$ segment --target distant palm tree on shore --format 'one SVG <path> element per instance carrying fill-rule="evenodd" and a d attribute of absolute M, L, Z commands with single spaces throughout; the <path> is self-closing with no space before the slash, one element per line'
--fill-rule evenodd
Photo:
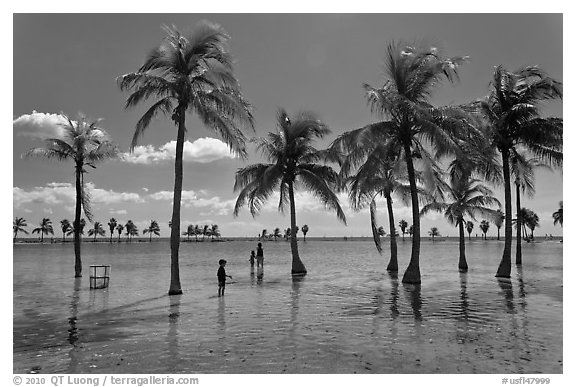
<path fill-rule="evenodd" d="M 61 228 L 63 237 L 62 240 L 63 244 L 65 242 L 65 238 L 70 228 L 72 227 L 69 220 L 68 219 L 64 219 L 60 221 L 61 225 Z"/>
<path fill-rule="evenodd" d="M 563 227 L 563 201 L 560 201 L 559 204 L 559 209 L 555 212 L 552 214 L 554 227 L 557 223 L 560 223 L 561 227 Z"/>
<path fill-rule="evenodd" d="M 54 233 L 53 229 L 52 222 L 49 218 L 43 218 L 38 228 L 36 228 L 32 230 L 32 234 L 36 233 L 40 233 L 41 235 L 41 241 L 43 244 L 43 238 L 44 234 L 49 234 L 53 235 Z"/>
<path fill-rule="evenodd" d="M 466 224 L 466 230 L 469 235 L 469 241 L 471 237 L 471 232 L 472 232 L 474 227 L 474 223 L 471 221 L 467 221 Z"/>
<path fill-rule="evenodd" d="M 487 240 L 486 235 L 489 229 L 490 225 L 488 221 L 486 220 L 482 220 L 479 226 L 483 233 L 484 239 L 485 240 Z"/>
<path fill-rule="evenodd" d="M 94 222 L 94 224 L 93 228 L 88 231 L 88 236 L 94 236 L 94 240 L 93 240 L 95 243 L 97 235 L 103 236 L 105 235 L 105 231 L 103 228 L 102 224 L 99 222 Z"/>
<path fill-rule="evenodd" d="M 16 240 L 18 232 L 22 232 L 28 235 L 28 231 L 23 228 L 28 226 L 25 219 L 23 218 L 16 217 L 13 223 L 13 231 L 14 233 L 13 242 L 16 242 Z"/>
<path fill-rule="evenodd" d="M 116 228 L 118 235 L 118 242 L 120 242 L 121 234 L 124 229 L 124 225 L 120 224 L 119 223 L 116 227 Z"/>
<path fill-rule="evenodd" d="M 434 241 L 434 237 L 439 236 L 441 236 L 440 235 L 439 231 L 437 227 L 432 227 L 428 233 L 432 238 L 433 242 Z"/>
<path fill-rule="evenodd" d="M 151 243 L 152 236 L 153 234 L 159 236 L 160 234 L 160 228 L 157 222 L 158 221 L 152 220 L 149 226 L 143 230 L 143 234 L 145 234 L 149 233 L 149 240 Z"/>
<path fill-rule="evenodd" d="M 306 234 L 307 234 L 309 230 L 309 226 L 306 224 L 302 226 L 302 232 L 304 237 L 304 241 L 306 241 Z"/>
<path fill-rule="evenodd" d="M 110 243 L 112 243 L 112 240 L 114 232 L 118 224 L 118 223 L 115 218 L 111 218 L 108 223 L 108 224 L 110 231 Z"/>

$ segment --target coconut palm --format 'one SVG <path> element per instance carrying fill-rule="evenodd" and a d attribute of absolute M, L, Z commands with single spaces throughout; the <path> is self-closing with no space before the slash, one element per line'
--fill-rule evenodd
<path fill-rule="evenodd" d="M 487 240 L 486 235 L 489 229 L 490 225 L 488 221 L 486 220 L 482 220 L 479 226 L 482 231 L 484 235 L 484 240 Z"/>
<path fill-rule="evenodd" d="M 433 241 L 434 241 L 434 237 L 439 236 L 441 236 L 440 235 L 439 231 L 437 227 L 432 227 L 428 233 L 430 237 L 431 236 Z"/>
<path fill-rule="evenodd" d="M 413 226 L 410 226 L 408 229 L 408 233 L 411 238 L 413 234 Z"/>
<path fill-rule="evenodd" d="M 469 241 L 471 236 L 471 232 L 472 232 L 474 227 L 474 223 L 471 221 L 467 221 L 466 224 L 466 231 L 468 232 L 469 236 Z"/>
<path fill-rule="evenodd" d="M 20 231 L 28 235 L 28 231 L 23 228 L 28 226 L 25 219 L 23 218 L 16 217 L 13 223 L 13 231 L 14 233 L 13 242 L 16 242 L 17 234 Z"/>
<path fill-rule="evenodd" d="M 120 242 L 121 234 L 124 229 L 124 225 L 120 224 L 119 223 L 116 227 L 116 229 L 118 233 L 118 242 Z"/>
<path fill-rule="evenodd" d="M 94 242 L 96 241 L 96 237 L 99 235 L 103 236 L 105 235 L 105 231 L 103 228 L 102 224 L 99 222 L 94 222 L 94 227 L 88 231 L 88 235 L 90 236 L 94 236 Z"/>
<path fill-rule="evenodd" d="M 511 278 L 512 213 L 511 182 L 510 160 L 513 152 L 520 147 L 524 148 L 528 154 L 551 166 L 561 167 L 563 157 L 562 149 L 563 127 L 563 118 L 540 118 L 539 102 L 562 98 L 562 83 L 550 77 L 537 66 L 529 66 L 521 68 L 513 72 L 507 70 L 502 66 L 497 66 L 494 72 L 489 96 L 484 100 L 472 104 L 476 111 L 481 113 L 485 120 L 484 130 L 490 145 L 501 153 L 505 199 L 505 244 L 501 261 L 495 277 Z"/>
<path fill-rule="evenodd" d="M 63 219 L 60 223 L 61 223 L 61 228 L 63 236 L 62 242 L 64 243 L 65 241 L 66 234 L 68 231 L 72 226 L 70 223 L 71 222 L 67 219 Z"/>
<path fill-rule="evenodd" d="M 204 225 L 202 231 L 202 236 L 203 236 L 202 240 L 204 241 L 204 239 L 206 236 L 210 236 L 210 226 L 206 225 Z"/>
<path fill-rule="evenodd" d="M 405 240 L 404 237 L 406 230 L 408 226 L 408 222 L 403 219 L 399 222 L 399 226 L 401 230 L 402 234 L 403 241 Z"/>
<path fill-rule="evenodd" d="M 113 235 L 118 223 L 117 222 L 115 218 L 110 218 L 108 224 L 110 231 L 110 243 L 112 243 L 112 241 Z"/>
<path fill-rule="evenodd" d="M 280 228 L 275 228 L 273 232 L 273 236 L 275 241 L 277 241 L 277 238 L 280 237 L 281 237 L 281 232 Z"/>
<path fill-rule="evenodd" d="M 364 85 L 369 103 L 373 111 L 379 113 L 385 120 L 348 133 L 342 142 L 349 150 L 362 149 L 362 137 L 378 137 L 403 153 L 399 156 L 405 161 L 411 193 L 413 225 L 412 251 L 409 265 L 401 282 L 420 284 L 420 223 L 418 190 L 416 176 L 415 161 L 427 153 L 426 146 L 431 145 L 437 156 L 455 152 L 456 144 L 452 138 L 456 131 L 466 124 L 464 120 L 452 118 L 458 113 L 455 109 L 436 109 L 427 101 L 436 85 L 443 79 L 451 81 L 457 80 L 457 67 L 466 59 L 461 57 L 447 58 L 442 57 L 436 48 L 418 48 L 393 43 L 388 46 L 385 69 L 388 80 L 379 88 Z"/>
<path fill-rule="evenodd" d="M 278 129 L 276 133 L 269 133 L 267 137 L 255 140 L 260 151 L 272 163 L 266 164 L 256 164 L 240 169 L 236 174 L 234 190 L 239 192 L 233 215 L 237 216 L 242 206 L 247 205 L 253 217 L 258 213 L 264 203 L 276 189 L 280 192 L 279 211 L 284 211 L 286 205 L 290 205 L 291 230 L 292 274 L 306 274 L 306 269 L 298 254 L 295 199 L 294 197 L 295 185 L 302 187 L 318 198 L 328 209 L 335 210 L 338 219 L 345 223 L 345 216 L 341 208 L 337 197 L 333 190 L 339 186 L 338 174 L 329 166 L 317 163 L 321 161 L 338 161 L 330 152 L 317 150 L 312 144 L 313 139 L 321 139 L 330 133 L 330 129 L 311 112 L 304 112 L 290 118 L 284 110 L 280 109 L 277 116 Z"/>
<path fill-rule="evenodd" d="M 552 214 L 553 219 L 554 223 L 553 221 L 554 226 L 558 223 L 562 224 L 561 225 L 562 228 L 563 226 L 563 201 L 560 201 L 559 204 L 559 208 L 557 211 Z"/>
<path fill-rule="evenodd" d="M 493 210 L 488 207 L 495 205 L 501 205 L 493 195 L 492 191 L 482 184 L 480 180 L 472 178 L 470 171 L 468 174 L 462 174 L 452 175 L 456 178 L 451 178 L 449 183 L 442 184 L 442 189 L 446 196 L 445 202 L 435 201 L 425 205 L 420 212 L 423 215 L 431 211 L 442 212 L 449 223 L 458 227 L 459 233 L 459 260 L 458 267 L 461 272 L 466 272 L 468 268 L 465 251 L 465 237 L 464 233 L 465 221 L 465 216 L 474 219 L 477 214 L 488 215 L 492 215 Z M 472 232 L 473 223 L 469 221 L 465 224 L 469 234 Z"/>
<path fill-rule="evenodd" d="M 130 243 L 132 236 L 136 235 L 138 234 L 133 231 L 138 228 L 135 225 L 132 220 L 128 220 L 126 224 L 125 223 L 126 235 Z"/>
<path fill-rule="evenodd" d="M 86 220 L 83 218 L 81 218 L 80 223 L 80 227 L 78 228 L 79 232 L 79 235 L 84 235 L 84 229 L 86 224 Z M 75 233 L 76 228 L 74 227 L 76 224 L 75 220 L 72 225 L 68 230 L 66 233 L 67 237 L 69 235 L 74 235 Z"/>
<path fill-rule="evenodd" d="M 267 229 L 263 229 L 260 235 L 260 239 L 264 240 L 267 238 L 268 232 L 267 234 Z"/>
<path fill-rule="evenodd" d="M 200 229 L 199 225 L 194 225 L 194 231 L 195 241 L 198 242 L 198 235 L 200 235 L 202 234 L 202 230 Z"/>
<path fill-rule="evenodd" d="M 501 228 L 503 224 L 505 219 L 505 215 L 501 210 L 497 210 L 492 220 L 495 225 L 496 226 L 498 231 L 497 236 L 497 240 L 500 240 L 500 228 Z"/>
<path fill-rule="evenodd" d="M 179 271 L 180 216 L 183 173 L 183 148 L 187 129 L 185 125 L 186 112 L 194 112 L 204 125 L 218 133 L 234 154 L 246 158 L 245 137 L 241 130 L 242 125 L 253 128 L 253 119 L 250 106 L 241 95 L 239 84 L 233 72 L 232 58 L 227 48 L 229 37 L 220 26 L 206 22 L 201 22 L 190 36 L 184 36 L 174 28 L 165 28 L 167 35 L 163 42 L 149 54 L 144 63 L 137 72 L 124 75 L 119 78 L 120 89 L 133 91 L 126 101 L 126 107 L 131 108 L 150 98 L 155 97 L 156 101 L 138 121 L 131 145 L 132 151 L 154 117 L 160 113 L 170 117 L 177 128 L 175 167 L 175 176 L 171 234 L 171 276 L 169 295 L 182 294 Z"/>
<path fill-rule="evenodd" d="M 214 224 L 215 225 L 212 225 L 210 229 L 210 234 L 213 241 L 214 237 L 218 238 L 220 237 L 220 233 L 218 225 Z"/>
<path fill-rule="evenodd" d="M 533 233 L 535 228 L 540 226 L 539 225 L 539 217 L 534 211 L 527 209 L 522 209 L 525 210 L 523 216 L 523 224 L 531 230 L 531 234 L 529 238 L 529 240 L 534 240 L 534 236 Z"/>
<path fill-rule="evenodd" d="M 186 231 L 182 233 L 182 235 L 187 236 L 187 240 L 189 240 L 190 236 L 195 235 L 194 230 L 194 226 L 192 225 L 188 225 Z"/>
<path fill-rule="evenodd" d="M 149 240 L 151 243 L 152 236 L 153 234 L 159 236 L 160 234 L 160 228 L 157 221 L 153 220 L 151 220 L 151 222 L 149 226 L 143 230 L 143 234 L 145 234 L 149 233 Z"/>
<path fill-rule="evenodd" d="M 306 234 L 308 233 L 309 229 L 308 225 L 306 224 L 302 226 L 302 232 L 304 236 L 304 241 L 306 241 Z"/>
<path fill-rule="evenodd" d="M 54 233 L 53 229 L 52 222 L 49 218 L 43 218 L 38 228 L 36 228 L 32 230 L 32 234 L 36 233 L 40 233 L 41 235 L 41 241 L 43 244 L 43 238 L 44 234 L 48 235 L 49 234 L 53 235 Z"/>
<path fill-rule="evenodd" d="M 80 227 L 75 227 L 80 221 L 82 208 L 89 221 L 93 221 L 90 209 L 90 197 L 84 182 L 85 166 L 96 168 L 96 163 L 109 159 L 114 158 L 118 155 L 118 149 L 109 139 L 105 131 L 98 126 L 98 121 L 90 122 L 84 116 L 80 116 L 77 121 L 72 121 L 68 116 L 61 114 L 67 123 L 62 125 L 63 134 L 61 138 L 46 139 L 46 148 L 35 148 L 28 151 L 24 157 L 36 156 L 73 161 L 75 169 L 75 185 L 76 197 L 74 229 L 75 277 L 82 277 L 81 240 Z"/>

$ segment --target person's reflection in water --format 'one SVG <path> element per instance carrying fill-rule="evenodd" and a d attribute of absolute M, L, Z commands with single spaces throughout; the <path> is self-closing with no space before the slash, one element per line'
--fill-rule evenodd
<path fill-rule="evenodd" d="M 70 359 L 69 368 L 67 373 L 77 373 L 77 368 L 79 361 L 79 347 L 78 349 L 79 331 L 77 326 L 78 320 L 78 306 L 80 298 L 81 278 L 74 278 L 73 292 L 71 297 L 70 314 L 68 321 L 70 327 L 68 330 L 68 341 L 72 346 L 72 347 L 69 353 Z"/>
<path fill-rule="evenodd" d="M 250 279 L 251 285 L 252 287 L 255 283 L 255 271 L 253 266 L 251 266 L 250 271 Z"/>
<path fill-rule="evenodd" d="M 226 324 L 226 310 L 225 297 L 220 297 L 218 300 L 217 320 L 218 326 L 222 334 L 225 332 Z M 221 340 L 225 337 L 221 336 Z"/>
<path fill-rule="evenodd" d="M 179 329 L 178 325 L 180 314 L 181 295 L 175 295 L 168 297 L 169 304 L 168 317 L 169 326 L 167 335 L 168 351 L 168 369 L 172 374 L 179 370 L 178 366 L 181 364 L 179 353 L 179 342 L 178 337 Z"/>
<path fill-rule="evenodd" d="M 264 270 L 263 265 L 257 268 L 257 284 L 262 284 L 264 275 Z"/>

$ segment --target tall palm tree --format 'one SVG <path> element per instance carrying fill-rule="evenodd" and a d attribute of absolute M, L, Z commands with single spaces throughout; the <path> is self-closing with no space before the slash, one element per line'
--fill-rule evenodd
<path fill-rule="evenodd" d="M 17 234 L 20 231 L 28 235 L 28 231 L 23 228 L 27 227 L 26 220 L 23 218 L 16 217 L 13 223 L 13 231 L 14 233 L 13 242 L 16 242 Z"/>
<path fill-rule="evenodd" d="M 35 148 L 28 151 L 25 156 L 36 156 L 73 161 L 75 169 L 75 182 L 76 194 L 75 217 L 73 224 L 74 231 L 75 277 L 82 277 L 81 246 L 81 240 L 80 227 L 75 227 L 80 223 L 82 208 L 89 221 L 93 221 L 90 209 L 90 197 L 84 182 L 85 166 L 96 168 L 96 163 L 116 157 L 118 153 L 117 147 L 112 143 L 104 130 L 98 126 L 98 121 L 88 122 L 85 117 L 81 116 L 75 122 L 62 113 L 62 117 L 66 120 L 66 124 L 62 125 L 63 133 L 62 138 L 56 138 L 46 139 L 46 148 Z"/>
<path fill-rule="evenodd" d="M 497 210 L 492 220 L 497 228 L 498 231 L 497 236 L 497 240 L 500 240 L 500 228 L 501 228 L 503 224 L 505 219 L 505 215 L 501 210 Z"/>
<path fill-rule="evenodd" d="M 444 202 L 434 201 L 426 205 L 422 208 L 421 213 L 423 215 L 431 211 L 442 212 L 449 223 L 458 227 L 459 233 L 459 260 L 458 267 L 461 272 L 466 272 L 468 268 L 465 251 L 465 239 L 464 230 L 465 224 L 469 234 L 473 230 L 467 227 L 473 223 L 469 221 L 465 223 L 465 216 L 474 219 L 477 214 L 487 215 L 491 215 L 494 211 L 488 207 L 499 203 L 497 199 L 493 196 L 492 191 L 482 184 L 480 180 L 472 178 L 471 174 L 463 174 L 451 179 L 449 183 L 444 183 L 442 187 L 447 197 Z"/>
<path fill-rule="evenodd" d="M 428 233 L 432 238 L 433 242 L 434 241 L 434 237 L 439 236 L 441 236 L 440 235 L 439 231 L 437 227 L 431 227 L 430 231 Z M 467 271 L 467 268 L 466 269 Z"/>
<path fill-rule="evenodd" d="M 151 243 L 152 236 L 153 234 L 159 236 L 160 234 L 160 228 L 157 221 L 153 220 L 151 220 L 151 222 L 149 226 L 143 230 L 143 234 L 149 233 L 149 240 Z"/>
<path fill-rule="evenodd" d="M 253 165 L 240 169 L 236 174 L 234 191 L 240 191 L 235 206 L 234 215 L 237 216 L 242 206 L 247 205 L 253 217 L 258 213 L 264 203 L 276 189 L 281 193 L 278 208 L 282 213 L 288 203 L 290 207 L 291 230 L 292 274 L 306 274 L 306 269 L 299 255 L 296 234 L 296 213 L 294 192 L 296 185 L 303 187 L 315 196 L 329 209 L 335 210 L 338 219 L 345 223 L 346 219 L 334 190 L 340 185 L 338 175 L 330 166 L 317 164 L 321 161 L 338 161 L 331 152 L 318 150 L 311 143 L 316 139 L 321 139 L 330 133 L 330 129 L 311 112 L 304 112 L 290 118 L 284 110 L 280 109 L 277 116 L 278 129 L 276 133 L 270 132 L 267 137 L 255 140 L 260 151 L 271 163 L 266 164 L 262 163 Z"/>
<path fill-rule="evenodd" d="M 220 233 L 218 225 L 215 224 L 211 226 L 210 231 L 211 237 L 213 241 L 214 237 L 218 238 L 220 237 Z"/>
<path fill-rule="evenodd" d="M 112 243 L 112 241 L 113 235 L 118 223 L 117 222 L 115 218 L 110 218 L 108 224 L 110 231 L 110 243 Z"/>
<path fill-rule="evenodd" d="M 243 99 L 238 82 L 233 72 L 232 58 L 227 48 L 229 37 L 220 26 L 206 22 L 201 22 L 190 36 L 184 36 L 175 29 L 165 28 L 167 35 L 159 47 L 152 51 L 137 72 L 127 74 L 119 78 L 120 89 L 133 91 L 126 101 L 126 108 L 133 107 L 151 97 L 157 97 L 156 101 L 138 121 L 131 145 L 131 151 L 136 146 L 139 139 L 154 117 L 160 113 L 170 117 L 177 128 L 174 193 L 170 244 L 171 248 L 171 278 L 169 290 L 170 295 L 182 294 L 179 272 L 180 217 L 183 170 L 183 149 L 186 131 L 185 120 L 187 112 L 193 112 L 198 116 L 205 126 L 219 133 L 234 154 L 246 159 L 245 137 L 241 130 L 242 125 L 253 128 L 253 118 L 249 104 Z"/>
<path fill-rule="evenodd" d="M 54 233 L 53 229 L 52 222 L 49 218 L 43 218 L 38 228 L 36 228 L 32 230 L 32 234 L 36 233 L 40 233 L 41 235 L 41 241 L 43 244 L 43 238 L 44 234 L 49 234 L 53 235 Z"/>
<path fill-rule="evenodd" d="M 70 223 L 71 222 L 67 219 L 63 219 L 60 223 L 61 223 L 61 228 L 63 236 L 62 242 L 64 243 L 65 242 L 65 238 L 68 231 L 72 226 Z"/>
<path fill-rule="evenodd" d="M 408 226 L 408 224 L 406 220 L 402 219 L 401 221 L 400 219 L 399 225 L 400 229 L 401 229 L 403 241 L 404 241 L 404 237 L 406 230 Z"/>
<path fill-rule="evenodd" d="M 121 234 L 124 229 L 124 225 L 120 224 L 119 223 L 116 227 L 116 229 L 118 233 L 118 242 L 120 242 Z"/>
<path fill-rule="evenodd" d="M 306 234 L 307 234 L 309 230 L 309 226 L 306 224 L 302 226 L 302 232 L 304 236 L 304 241 L 306 241 Z"/>
<path fill-rule="evenodd" d="M 489 229 L 490 225 L 488 221 L 486 220 L 482 220 L 479 226 L 483 233 L 484 239 L 484 240 L 488 239 L 486 237 L 486 235 Z"/>
<path fill-rule="evenodd" d="M 559 204 L 559 209 L 555 212 L 552 214 L 554 227 L 557 223 L 561 223 L 561 227 L 563 227 L 563 201 L 560 201 Z"/>
<path fill-rule="evenodd" d="M 96 241 L 96 237 L 99 235 L 103 236 L 105 235 L 105 231 L 103 228 L 102 224 L 99 222 L 94 222 L 94 227 L 88 231 L 88 235 L 91 236 L 93 235 L 94 237 L 94 242 Z"/>
<path fill-rule="evenodd" d="M 505 199 L 505 244 L 501 261 L 497 270 L 496 277 L 510 278 L 511 268 L 512 222 L 512 211 L 510 159 L 513 152 L 519 147 L 525 148 L 528 154 L 551 166 L 561 167 L 563 157 L 562 149 L 563 127 L 563 118 L 540 118 L 539 102 L 562 98 L 562 83 L 548 76 L 543 70 L 536 66 L 527 66 L 512 72 L 507 70 L 502 66 L 497 66 L 494 72 L 489 96 L 484 100 L 472 104 L 476 111 L 482 114 L 485 120 L 484 128 L 490 144 L 501 153 Z"/>
<path fill-rule="evenodd" d="M 469 241 L 471 237 L 471 232 L 472 232 L 474 227 L 474 223 L 471 221 L 467 221 L 466 224 L 466 231 L 468 232 L 469 236 Z"/>
<path fill-rule="evenodd" d="M 439 109 L 432 106 L 428 100 L 435 87 L 441 80 L 446 79 L 451 82 L 457 79 L 457 67 L 466 60 L 462 57 L 445 58 L 434 48 L 411 47 L 400 43 L 392 43 L 388 45 L 385 70 L 388 79 L 380 89 L 364 84 L 369 104 L 373 111 L 378 113 L 386 120 L 350 132 L 343 143 L 345 148 L 354 149 L 368 133 L 373 134 L 390 143 L 402 152 L 400 156 L 406 164 L 411 195 L 413 226 L 412 251 L 409 265 L 401 282 L 417 284 L 421 282 L 419 261 L 420 255 L 420 223 L 418 191 L 414 161 L 419 159 L 426 151 L 425 146 L 430 145 L 438 155 L 451 153 L 457 147 L 452 135 L 466 123 L 463 119 L 455 119 L 456 109 Z"/>

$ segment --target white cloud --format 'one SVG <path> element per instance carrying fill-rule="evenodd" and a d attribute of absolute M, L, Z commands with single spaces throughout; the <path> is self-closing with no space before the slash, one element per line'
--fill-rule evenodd
<path fill-rule="evenodd" d="M 203 190 L 197 192 L 192 190 L 188 191 L 183 190 L 182 193 L 181 204 L 186 208 L 199 208 L 208 210 L 208 212 L 201 213 L 201 215 L 227 215 L 231 213 L 235 203 L 235 199 L 223 200 L 218 196 L 212 196 L 207 192 Z M 150 198 L 154 200 L 173 200 L 173 191 L 160 191 L 149 195 Z"/>
<path fill-rule="evenodd" d="M 19 208 L 23 205 L 31 203 L 38 203 L 48 205 L 56 205 L 61 204 L 68 205 L 75 202 L 75 187 L 69 183 L 56 183 L 52 182 L 43 187 L 35 187 L 28 191 L 17 187 L 13 187 L 13 202 L 14 208 Z M 96 188 L 92 182 L 86 184 L 91 197 L 91 204 L 111 204 L 131 202 L 136 203 L 142 203 L 143 199 L 136 193 L 116 192 L 115 191 Z"/>
<path fill-rule="evenodd" d="M 205 137 L 197 139 L 193 142 L 185 141 L 183 153 L 183 160 L 191 162 L 206 163 L 227 158 L 231 159 L 235 157 L 224 142 L 214 138 Z M 171 141 L 156 149 L 153 145 L 137 146 L 132 153 L 122 153 L 122 159 L 128 163 L 141 164 L 149 164 L 162 162 L 168 160 L 174 160 L 176 151 L 176 141 Z"/>
<path fill-rule="evenodd" d="M 61 137 L 63 133 L 62 125 L 67 123 L 67 121 L 62 115 L 58 114 L 42 113 L 34 111 L 30 114 L 25 114 L 13 120 L 13 126 L 17 131 L 18 135 L 44 139 L 48 138 Z"/>
<path fill-rule="evenodd" d="M 110 210 L 109 213 L 112 214 L 119 215 L 123 215 L 127 214 L 127 211 L 123 209 L 121 210 Z"/>

